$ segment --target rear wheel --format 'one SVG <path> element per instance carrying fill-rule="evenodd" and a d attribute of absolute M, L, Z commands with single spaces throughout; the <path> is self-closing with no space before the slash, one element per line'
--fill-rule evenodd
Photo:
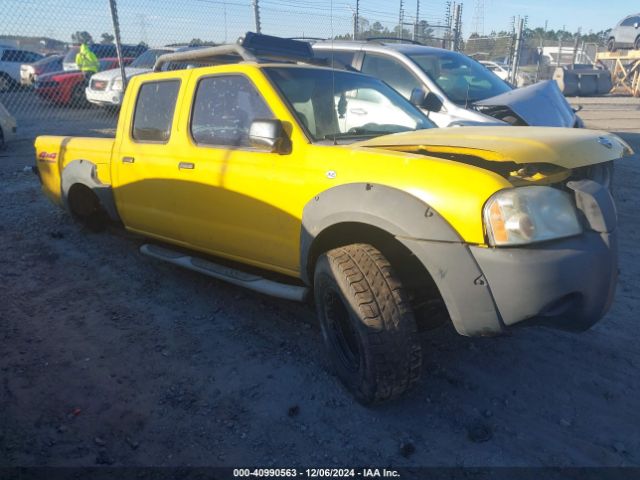
<path fill-rule="evenodd" d="M 8 74 L 4 73 L 0 73 L 0 92 L 7 92 L 13 90 L 16 86 L 17 84 Z"/>
<path fill-rule="evenodd" d="M 607 42 L 607 50 L 610 52 L 615 52 L 616 50 L 616 45 L 615 38 L 610 38 Z"/>
<path fill-rule="evenodd" d="M 373 246 L 366 244 L 353 244 L 326 252 L 317 261 L 314 282 L 315 302 L 324 340 L 333 369 L 343 383 L 362 404 L 369 404 L 390 400 L 399 396 L 414 385 L 419 378 L 422 364 L 422 354 L 417 332 L 416 321 L 404 288 L 387 259 Z"/>
<path fill-rule="evenodd" d="M 108 224 L 109 220 L 108 215 L 102 206 L 98 198 L 93 191 L 84 185 L 76 184 L 70 189 L 68 197 L 68 202 L 69 208 L 74 218 L 90 230 L 94 232 L 100 232 L 104 230 Z"/>
<path fill-rule="evenodd" d="M 74 88 L 72 92 L 70 102 L 70 106 L 80 108 L 85 108 L 88 104 L 86 98 L 83 84 L 77 84 Z"/>

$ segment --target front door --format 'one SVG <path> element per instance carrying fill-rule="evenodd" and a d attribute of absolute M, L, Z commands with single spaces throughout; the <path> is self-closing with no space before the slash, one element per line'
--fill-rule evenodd
<path fill-rule="evenodd" d="M 291 168 L 290 156 L 258 150 L 249 145 L 249 128 L 255 119 L 273 119 L 274 115 L 250 78 L 241 74 L 222 74 L 193 77 L 189 90 L 195 92 L 186 131 L 190 140 L 180 153 L 182 162 L 189 162 L 193 167 L 180 173 L 190 187 L 176 196 L 186 223 L 183 233 L 193 248 L 256 264 L 260 266 L 291 272 L 297 270 L 300 220 L 281 207 L 287 194 L 286 171 Z"/>

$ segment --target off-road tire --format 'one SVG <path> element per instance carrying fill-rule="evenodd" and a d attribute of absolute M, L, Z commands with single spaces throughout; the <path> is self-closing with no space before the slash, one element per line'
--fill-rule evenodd
<path fill-rule="evenodd" d="M 80 223 L 89 230 L 95 233 L 99 233 L 105 230 L 109 223 L 109 217 L 95 194 L 91 193 L 86 193 L 82 195 L 71 195 L 69 198 L 69 209 L 74 219 Z"/>
<path fill-rule="evenodd" d="M 616 50 L 615 40 L 614 38 L 610 38 L 607 42 L 606 47 L 607 47 L 607 51 L 611 52 L 615 52 L 617 49 Z"/>
<path fill-rule="evenodd" d="M 405 290 L 389 262 L 380 251 L 368 244 L 353 244 L 334 249 L 321 255 L 317 261 L 314 277 L 314 293 L 317 312 L 325 344 L 334 372 L 360 403 L 369 404 L 392 400 L 411 388 L 419 380 L 422 363 L 422 353 L 417 331 L 416 321 Z"/>

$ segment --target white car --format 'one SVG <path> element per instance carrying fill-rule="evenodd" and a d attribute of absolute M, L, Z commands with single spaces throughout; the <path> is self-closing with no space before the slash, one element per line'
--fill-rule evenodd
<path fill-rule="evenodd" d="M 481 60 L 479 62 L 496 75 L 503 80 L 508 81 L 510 74 L 510 68 L 505 64 L 500 64 L 496 62 L 490 61 L 485 61 Z"/>
<path fill-rule="evenodd" d="M 120 107 L 123 96 L 123 85 L 121 72 L 120 68 L 100 72 L 92 76 L 88 86 L 85 91 L 86 97 L 88 101 L 94 104 L 109 107 Z M 133 76 L 149 72 L 152 70 L 157 58 L 161 55 L 179 50 L 177 47 L 162 47 L 147 50 L 133 61 L 129 66 L 125 68 L 125 75 L 128 82 Z"/>
<path fill-rule="evenodd" d="M 15 119 L 6 109 L 2 103 L 0 103 L 0 149 L 3 149 L 5 147 L 6 143 L 13 139 L 15 136 L 17 128 L 17 124 Z"/>
<path fill-rule="evenodd" d="M 509 79 L 511 72 L 511 67 L 507 65 L 492 61 L 487 61 L 481 60 L 479 62 L 496 75 L 500 78 L 505 81 L 510 81 Z M 516 84 L 517 82 L 517 87 L 522 87 L 534 83 L 535 80 L 529 73 L 520 71 L 517 75 Z"/>
<path fill-rule="evenodd" d="M 38 61 L 45 57 L 37 53 L 6 46 L 0 46 L 0 92 L 9 90 L 19 85 L 21 80 L 20 70 L 22 63 L 32 63 Z"/>

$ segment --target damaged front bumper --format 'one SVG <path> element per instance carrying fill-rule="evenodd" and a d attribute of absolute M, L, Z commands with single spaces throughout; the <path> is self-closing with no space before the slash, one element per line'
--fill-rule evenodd
<path fill-rule="evenodd" d="M 454 326 L 460 334 L 468 336 L 496 335 L 515 325 L 540 324 L 566 330 L 579 331 L 588 329 L 605 315 L 613 301 L 618 275 L 616 216 L 615 205 L 607 188 L 590 180 L 578 180 L 566 185 L 575 192 L 576 204 L 581 214 L 584 232 L 578 236 L 521 247 L 484 247 L 452 242 L 435 242 L 403 238 L 404 243 L 432 274 L 442 296 Z"/>
<path fill-rule="evenodd" d="M 613 301 L 618 275 L 617 250 L 616 209 L 608 189 L 593 181 L 582 180 L 568 183 L 568 187 L 574 190 L 577 206 L 581 213 L 585 230 L 581 235 L 525 248 L 492 248 L 470 247 L 471 252 L 486 280 L 494 298 L 497 312 L 505 328 L 517 324 L 541 324 L 567 330 L 579 331 L 588 329 L 605 315 Z"/>

